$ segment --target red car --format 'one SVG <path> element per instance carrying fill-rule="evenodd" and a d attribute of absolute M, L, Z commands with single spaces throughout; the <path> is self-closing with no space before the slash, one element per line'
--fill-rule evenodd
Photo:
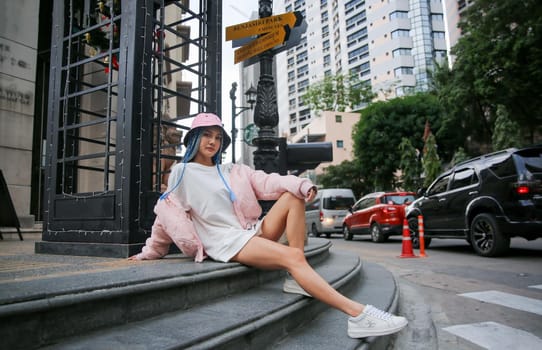
<path fill-rule="evenodd" d="M 364 196 L 354 204 L 350 210 L 350 214 L 346 216 L 343 222 L 343 234 L 345 240 L 352 240 L 354 234 L 371 234 L 372 242 L 385 242 L 390 235 L 402 235 L 403 222 L 405 215 L 405 207 L 410 203 L 416 199 L 416 193 L 412 192 L 376 192 Z"/>

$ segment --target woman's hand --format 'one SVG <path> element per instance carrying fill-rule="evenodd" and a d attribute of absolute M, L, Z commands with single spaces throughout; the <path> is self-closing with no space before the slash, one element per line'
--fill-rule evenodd
<path fill-rule="evenodd" d="M 314 186 L 310 188 L 307 194 L 306 201 L 310 202 L 311 201 L 314 199 L 317 193 L 317 188 L 318 187 Z"/>

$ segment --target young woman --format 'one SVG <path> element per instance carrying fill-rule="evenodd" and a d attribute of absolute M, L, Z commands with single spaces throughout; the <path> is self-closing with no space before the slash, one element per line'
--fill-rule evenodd
<path fill-rule="evenodd" d="M 134 260 L 155 259 L 166 255 L 171 242 L 179 245 L 183 252 L 196 257 L 196 261 L 201 261 L 207 255 L 215 260 L 224 262 L 233 261 L 256 268 L 286 270 L 291 278 L 287 277 L 283 286 L 284 291 L 313 297 L 348 314 L 348 336 L 355 338 L 392 334 L 406 326 L 407 320 L 403 317 L 395 316 L 369 305 L 364 305 L 345 297 L 328 284 L 308 263 L 304 256 L 305 226 L 305 200 L 313 200 L 318 190 L 309 180 L 290 175 L 282 176 L 253 170 L 245 165 L 230 164 L 220 165 L 220 156 L 232 141 L 223 128 L 219 117 L 211 113 L 201 113 L 196 116 L 184 140 L 186 151 L 183 162 L 173 167 L 169 180 L 167 192 L 163 194 L 156 207 L 157 218 L 151 235 L 141 253 L 129 258 Z M 262 212 L 257 200 L 277 200 L 264 218 L 260 219 Z M 163 207 L 161 201 L 167 202 L 179 211 L 174 214 Z M 285 231 L 288 245 L 277 242 Z M 174 229 L 172 225 L 177 225 L 183 229 Z M 191 238 L 193 245 L 186 244 Z"/>

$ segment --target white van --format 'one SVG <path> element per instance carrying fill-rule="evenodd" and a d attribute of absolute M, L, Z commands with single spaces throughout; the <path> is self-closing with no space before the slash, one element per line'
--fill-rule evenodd
<path fill-rule="evenodd" d="M 336 188 L 332 189 L 319 189 L 317 195 L 314 200 L 306 203 L 306 226 L 309 233 L 318 238 L 323 233 L 326 237 L 330 237 L 331 233 L 338 233 L 342 232 L 342 225 L 344 217 L 349 213 L 348 210 L 355 202 L 355 197 L 351 189 L 343 188 Z"/>

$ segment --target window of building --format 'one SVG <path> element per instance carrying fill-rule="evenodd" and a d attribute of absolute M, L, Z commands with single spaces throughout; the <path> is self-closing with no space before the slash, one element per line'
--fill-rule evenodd
<path fill-rule="evenodd" d="M 344 148 L 344 144 L 343 140 L 336 140 L 336 147 L 339 148 Z"/>
<path fill-rule="evenodd" d="M 444 21 L 443 14 L 431 14 L 431 17 L 432 21 L 437 21 L 441 22 Z"/>
<path fill-rule="evenodd" d="M 349 47 L 367 39 L 367 27 L 365 27 L 347 36 L 347 46 Z"/>
<path fill-rule="evenodd" d="M 335 115 L 335 122 L 338 123 L 342 123 L 342 115 Z"/>
<path fill-rule="evenodd" d="M 433 55 L 435 59 L 440 61 L 441 60 L 445 59 L 447 56 L 447 51 L 445 50 L 434 50 Z"/>
<path fill-rule="evenodd" d="M 413 67 L 399 67 L 394 69 L 394 73 L 395 77 L 399 77 L 403 75 L 412 75 L 413 73 Z"/>
<path fill-rule="evenodd" d="M 409 48 L 399 48 L 392 51 L 392 55 L 393 57 L 404 56 L 411 56 L 411 49 Z"/>
<path fill-rule="evenodd" d="M 288 74 L 288 82 L 291 82 L 293 79 L 294 81 L 295 75 L 294 71 L 289 71 Z"/>
<path fill-rule="evenodd" d="M 330 47 L 330 43 L 329 39 L 327 39 L 322 42 L 323 50 L 324 53 L 328 52 Z"/>
<path fill-rule="evenodd" d="M 439 31 L 434 31 L 433 33 L 433 37 L 437 39 L 445 39 L 445 32 Z"/>
<path fill-rule="evenodd" d="M 395 93 L 397 97 L 399 97 L 407 95 L 414 93 L 415 89 L 414 87 L 410 86 L 400 86 L 395 89 Z"/>
<path fill-rule="evenodd" d="M 390 20 L 399 19 L 403 19 L 408 18 L 408 11 L 395 11 L 390 13 L 389 18 Z"/>
<path fill-rule="evenodd" d="M 359 25 L 366 21 L 366 14 L 365 10 L 363 10 L 349 18 L 346 19 L 346 29 L 349 30 L 353 28 L 354 26 Z"/>
<path fill-rule="evenodd" d="M 361 60 L 368 56 L 369 54 L 369 48 L 368 44 L 365 45 L 360 47 L 348 53 L 349 64 L 355 63 L 356 61 Z"/>
<path fill-rule="evenodd" d="M 309 69 L 308 68 L 308 64 L 305 64 L 297 69 L 297 78 L 299 78 L 303 77 L 303 76 L 308 74 Z"/>
<path fill-rule="evenodd" d="M 398 29 L 396 30 L 391 32 L 391 38 L 393 39 L 403 37 L 409 37 L 409 30 L 403 29 Z"/>
<path fill-rule="evenodd" d="M 302 63 L 302 62 L 307 60 L 307 50 L 296 55 L 296 63 L 298 64 Z"/>

